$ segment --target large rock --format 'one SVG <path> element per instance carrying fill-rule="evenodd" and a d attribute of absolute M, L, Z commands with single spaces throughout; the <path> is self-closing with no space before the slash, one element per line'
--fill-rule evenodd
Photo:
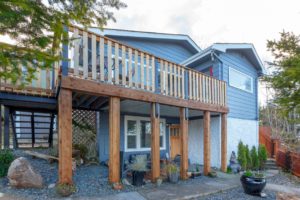
<path fill-rule="evenodd" d="M 9 168 L 7 177 L 8 177 L 10 185 L 19 188 L 41 188 L 43 185 L 43 180 L 40 174 L 34 171 L 33 167 L 29 163 L 26 158 L 22 157 L 15 159 L 11 164 Z"/>

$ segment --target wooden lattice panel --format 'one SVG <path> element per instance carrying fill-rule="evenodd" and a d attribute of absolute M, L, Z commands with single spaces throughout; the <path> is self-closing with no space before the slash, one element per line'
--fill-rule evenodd
<path fill-rule="evenodd" d="M 90 142 L 92 137 L 96 135 L 95 130 L 96 132 L 96 113 L 95 111 L 77 110 L 73 110 L 72 114 L 73 126 L 73 144 L 82 144 L 86 145 Z"/>

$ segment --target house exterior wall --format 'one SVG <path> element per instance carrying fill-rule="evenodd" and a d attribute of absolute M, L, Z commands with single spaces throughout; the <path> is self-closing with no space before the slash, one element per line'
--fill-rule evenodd
<path fill-rule="evenodd" d="M 198 119 L 196 120 L 190 120 L 189 123 L 188 147 L 188 154 L 190 162 L 193 163 L 203 164 L 203 119 Z M 215 117 L 211 116 L 211 166 L 220 168 L 221 164 L 221 133 L 220 129 L 221 125 L 221 121 L 220 116 Z"/>
<path fill-rule="evenodd" d="M 185 60 L 195 54 L 195 52 L 192 52 L 188 50 L 188 49 L 181 45 L 173 42 L 169 42 L 161 40 L 160 41 L 156 40 L 146 39 L 133 38 L 125 37 L 110 37 L 116 40 L 120 41 L 120 42 L 150 53 L 154 55 L 171 61 L 177 63 L 179 63 Z"/>
<path fill-rule="evenodd" d="M 242 119 L 253 120 L 257 120 L 258 118 L 258 75 L 257 71 L 251 63 L 244 57 L 240 53 L 227 52 L 229 53 L 224 53 L 220 55 L 223 63 L 222 66 L 223 70 L 222 77 L 223 75 L 223 80 L 227 82 L 227 100 L 230 111 L 228 115 L 229 117 Z M 253 91 L 252 93 L 241 90 L 237 88 L 233 87 L 229 84 L 229 67 L 230 67 L 239 71 L 252 77 L 253 81 Z"/>
<path fill-rule="evenodd" d="M 109 131 L 108 127 L 109 125 L 109 121 L 108 112 L 102 111 L 99 116 L 99 127 L 97 136 L 98 138 L 98 144 L 99 158 L 100 162 L 105 161 L 109 159 Z M 146 154 L 150 154 L 151 150 L 139 151 L 135 151 L 125 152 L 125 143 L 124 145 L 125 139 L 125 119 L 126 113 L 122 113 L 121 115 L 120 124 L 120 151 L 124 151 L 124 159 L 128 159 L 131 154 L 137 154 L 141 153 Z M 161 157 L 165 159 L 167 152 L 170 156 L 169 151 L 169 129 L 168 124 L 178 124 L 180 119 L 176 118 L 162 117 L 160 118 L 166 120 L 166 149 L 160 151 Z M 150 115 L 135 115 L 131 113 L 128 116 L 150 117 Z"/>

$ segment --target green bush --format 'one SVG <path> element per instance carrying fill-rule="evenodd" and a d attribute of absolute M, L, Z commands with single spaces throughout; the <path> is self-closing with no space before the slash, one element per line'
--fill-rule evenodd
<path fill-rule="evenodd" d="M 80 153 L 80 158 L 83 158 L 81 159 L 86 160 L 87 152 L 88 154 L 88 149 L 85 145 L 81 144 L 74 144 L 73 147 L 73 149 L 78 150 Z"/>
<path fill-rule="evenodd" d="M 259 168 L 259 161 L 257 151 L 255 146 L 253 146 L 250 152 L 252 161 L 252 169 L 254 170 L 258 170 Z"/>
<path fill-rule="evenodd" d="M 0 150 L 0 177 L 3 177 L 7 175 L 8 169 L 11 163 L 14 159 L 14 158 L 13 154 L 11 150 L 3 149 L 5 150 Z"/>
<path fill-rule="evenodd" d="M 260 169 L 264 169 L 265 168 L 265 164 L 267 159 L 267 151 L 265 146 L 263 145 L 259 145 L 258 149 L 258 153 L 259 167 Z"/>
<path fill-rule="evenodd" d="M 247 161 L 247 165 L 246 163 L 247 169 L 251 170 L 252 168 L 252 160 L 248 145 L 246 145 L 245 147 L 244 145 L 246 159 Z"/>
<path fill-rule="evenodd" d="M 62 183 L 64 184 L 60 184 L 56 185 L 56 191 L 59 195 L 63 197 L 67 197 L 76 192 L 76 186 L 74 184 L 70 184 Z"/>
<path fill-rule="evenodd" d="M 240 165 L 241 165 L 242 169 L 246 170 L 247 168 L 247 159 L 245 149 L 244 143 L 243 145 L 242 141 L 240 141 L 238 145 L 238 158 L 237 158 Z"/>

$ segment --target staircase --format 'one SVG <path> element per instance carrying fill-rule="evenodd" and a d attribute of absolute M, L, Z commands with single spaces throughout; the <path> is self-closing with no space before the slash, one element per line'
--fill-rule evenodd
<path fill-rule="evenodd" d="M 271 170 L 278 170 L 278 165 L 277 167 L 275 159 L 271 158 L 268 158 L 266 162 L 265 168 Z"/>
<path fill-rule="evenodd" d="M 14 139 L 15 147 L 20 148 L 48 147 L 52 147 L 53 136 L 53 132 L 55 121 L 55 115 L 51 113 L 27 112 L 15 111 L 11 113 L 12 128 L 14 135 Z"/>

